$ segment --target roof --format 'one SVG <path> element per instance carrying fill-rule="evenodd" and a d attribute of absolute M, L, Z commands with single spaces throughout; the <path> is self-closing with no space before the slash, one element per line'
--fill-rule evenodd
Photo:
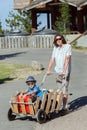
<path fill-rule="evenodd" d="M 27 32 L 20 30 L 11 30 L 11 31 L 5 34 L 5 36 L 28 36 L 31 35 Z"/>
<path fill-rule="evenodd" d="M 26 7 L 28 11 L 29 8 L 29 10 L 38 6 L 51 2 L 53 0 L 36 0 L 34 1 L 30 4 L 30 5 Z"/>
<path fill-rule="evenodd" d="M 43 28 L 39 30 L 35 30 L 33 34 L 34 35 L 54 35 L 59 33 L 59 32 L 51 29 L 47 29 Z"/>
<path fill-rule="evenodd" d="M 20 9 L 27 8 L 25 9 L 29 10 L 36 7 L 47 3 L 53 1 L 51 0 L 23 0 L 25 1 L 21 0 L 14 0 L 14 9 Z"/>
<path fill-rule="evenodd" d="M 80 7 L 85 6 L 83 5 L 87 5 L 87 0 L 58 0 L 62 2 L 67 2 L 69 4 L 73 6 Z"/>
<path fill-rule="evenodd" d="M 28 10 L 29 10 L 42 5 L 50 2 L 54 0 L 14 0 L 14 9 L 24 9 L 24 8 Z M 81 7 L 85 5 L 87 5 L 87 0 L 58 0 L 61 2 L 65 2 L 73 6 L 77 7 Z"/>

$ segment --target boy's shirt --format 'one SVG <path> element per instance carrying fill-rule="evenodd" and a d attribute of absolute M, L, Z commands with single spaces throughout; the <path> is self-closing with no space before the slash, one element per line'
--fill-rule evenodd
<path fill-rule="evenodd" d="M 35 94 L 40 97 L 42 97 L 43 93 L 37 85 L 33 85 L 35 86 L 32 88 L 28 87 L 27 90 L 29 92 L 36 91 Z"/>
<path fill-rule="evenodd" d="M 27 90 L 29 92 L 35 91 L 39 91 L 40 90 L 38 86 L 36 85 L 35 84 L 33 88 L 28 87 Z"/>

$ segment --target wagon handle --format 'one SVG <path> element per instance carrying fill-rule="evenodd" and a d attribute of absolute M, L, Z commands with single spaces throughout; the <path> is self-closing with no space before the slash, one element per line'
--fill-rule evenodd
<path fill-rule="evenodd" d="M 47 73 L 44 74 L 41 84 L 39 85 L 40 89 L 43 85 L 46 79 L 46 77 L 52 74 L 56 74 L 56 72 L 52 72 L 48 75 Z"/>
<path fill-rule="evenodd" d="M 56 74 L 61 77 L 62 76 L 62 79 L 60 79 L 58 82 L 61 83 L 61 86 L 60 89 L 57 90 L 57 92 L 60 92 L 64 86 L 66 77 L 65 75 L 63 76 L 62 75 L 55 72 L 52 72 L 49 75 L 51 75 L 51 74 Z M 62 81 L 59 81 L 62 80 Z M 57 82 L 57 81 L 56 82 Z"/>
<path fill-rule="evenodd" d="M 46 79 L 47 75 L 46 73 L 43 77 L 41 84 L 39 85 L 40 89 L 43 85 Z"/>
<path fill-rule="evenodd" d="M 52 72 L 48 75 L 47 73 L 44 74 L 41 84 L 39 85 L 40 89 L 43 85 L 46 79 L 46 77 L 52 74 L 58 74 L 56 72 Z M 61 79 L 65 79 L 65 75 L 64 77 Z"/>
<path fill-rule="evenodd" d="M 43 85 L 46 79 L 46 77 L 52 74 L 58 74 L 56 72 L 52 72 L 48 75 L 47 73 L 44 74 L 41 84 L 39 85 L 40 89 Z"/>

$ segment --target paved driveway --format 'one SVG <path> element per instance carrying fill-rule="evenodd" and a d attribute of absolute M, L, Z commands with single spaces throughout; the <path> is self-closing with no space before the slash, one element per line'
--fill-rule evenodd
<path fill-rule="evenodd" d="M 72 96 L 69 96 L 69 104 L 71 105 L 72 111 L 71 113 L 63 117 L 60 117 L 54 116 L 52 120 L 44 124 L 39 124 L 35 121 L 34 121 L 27 119 L 24 118 L 15 120 L 16 121 L 9 122 L 7 119 L 7 112 L 9 108 L 9 100 L 12 94 L 13 95 L 18 90 L 26 88 L 25 82 L 24 84 L 25 79 L 17 81 L 13 81 L 2 84 L 0 84 L 0 127 L 1 130 L 5 130 L 7 129 L 12 130 L 10 129 L 17 130 L 42 130 L 40 129 L 47 130 L 45 129 L 50 130 L 55 128 L 55 130 L 86 130 L 87 128 L 87 52 L 79 52 L 73 51 L 72 62 L 72 70 L 71 79 L 69 87 L 69 92 L 72 93 Z M 36 60 L 42 64 L 44 65 L 45 69 L 46 70 L 49 59 L 50 58 L 52 49 L 30 49 L 26 48 L 24 49 L 0 50 L 0 58 L 1 62 L 5 61 L 6 62 L 26 64 L 30 64 L 32 60 Z M 56 83 L 55 82 L 55 76 L 52 75 L 51 77 L 47 77 L 45 84 L 44 82 L 44 87 L 47 88 L 52 88 L 56 89 L 57 87 Z M 36 76 L 37 82 L 37 84 L 40 84 L 42 80 L 43 76 L 45 72 L 40 75 L 38 75 Z"/>

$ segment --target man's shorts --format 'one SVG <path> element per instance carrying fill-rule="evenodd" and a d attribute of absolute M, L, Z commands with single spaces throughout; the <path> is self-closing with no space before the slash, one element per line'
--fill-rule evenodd
<path fill-rule="evenodd" d="M 62 78 L 58 76 L 60 75 L 58 75 L 57 79 L 58 85 L 58 89 L 62 91 L 64 93 L 62 94 L 66 96 L 68 93 L 68 87 L 70 78 L 70 74 L 68 74 L 68 76 Z"/>

